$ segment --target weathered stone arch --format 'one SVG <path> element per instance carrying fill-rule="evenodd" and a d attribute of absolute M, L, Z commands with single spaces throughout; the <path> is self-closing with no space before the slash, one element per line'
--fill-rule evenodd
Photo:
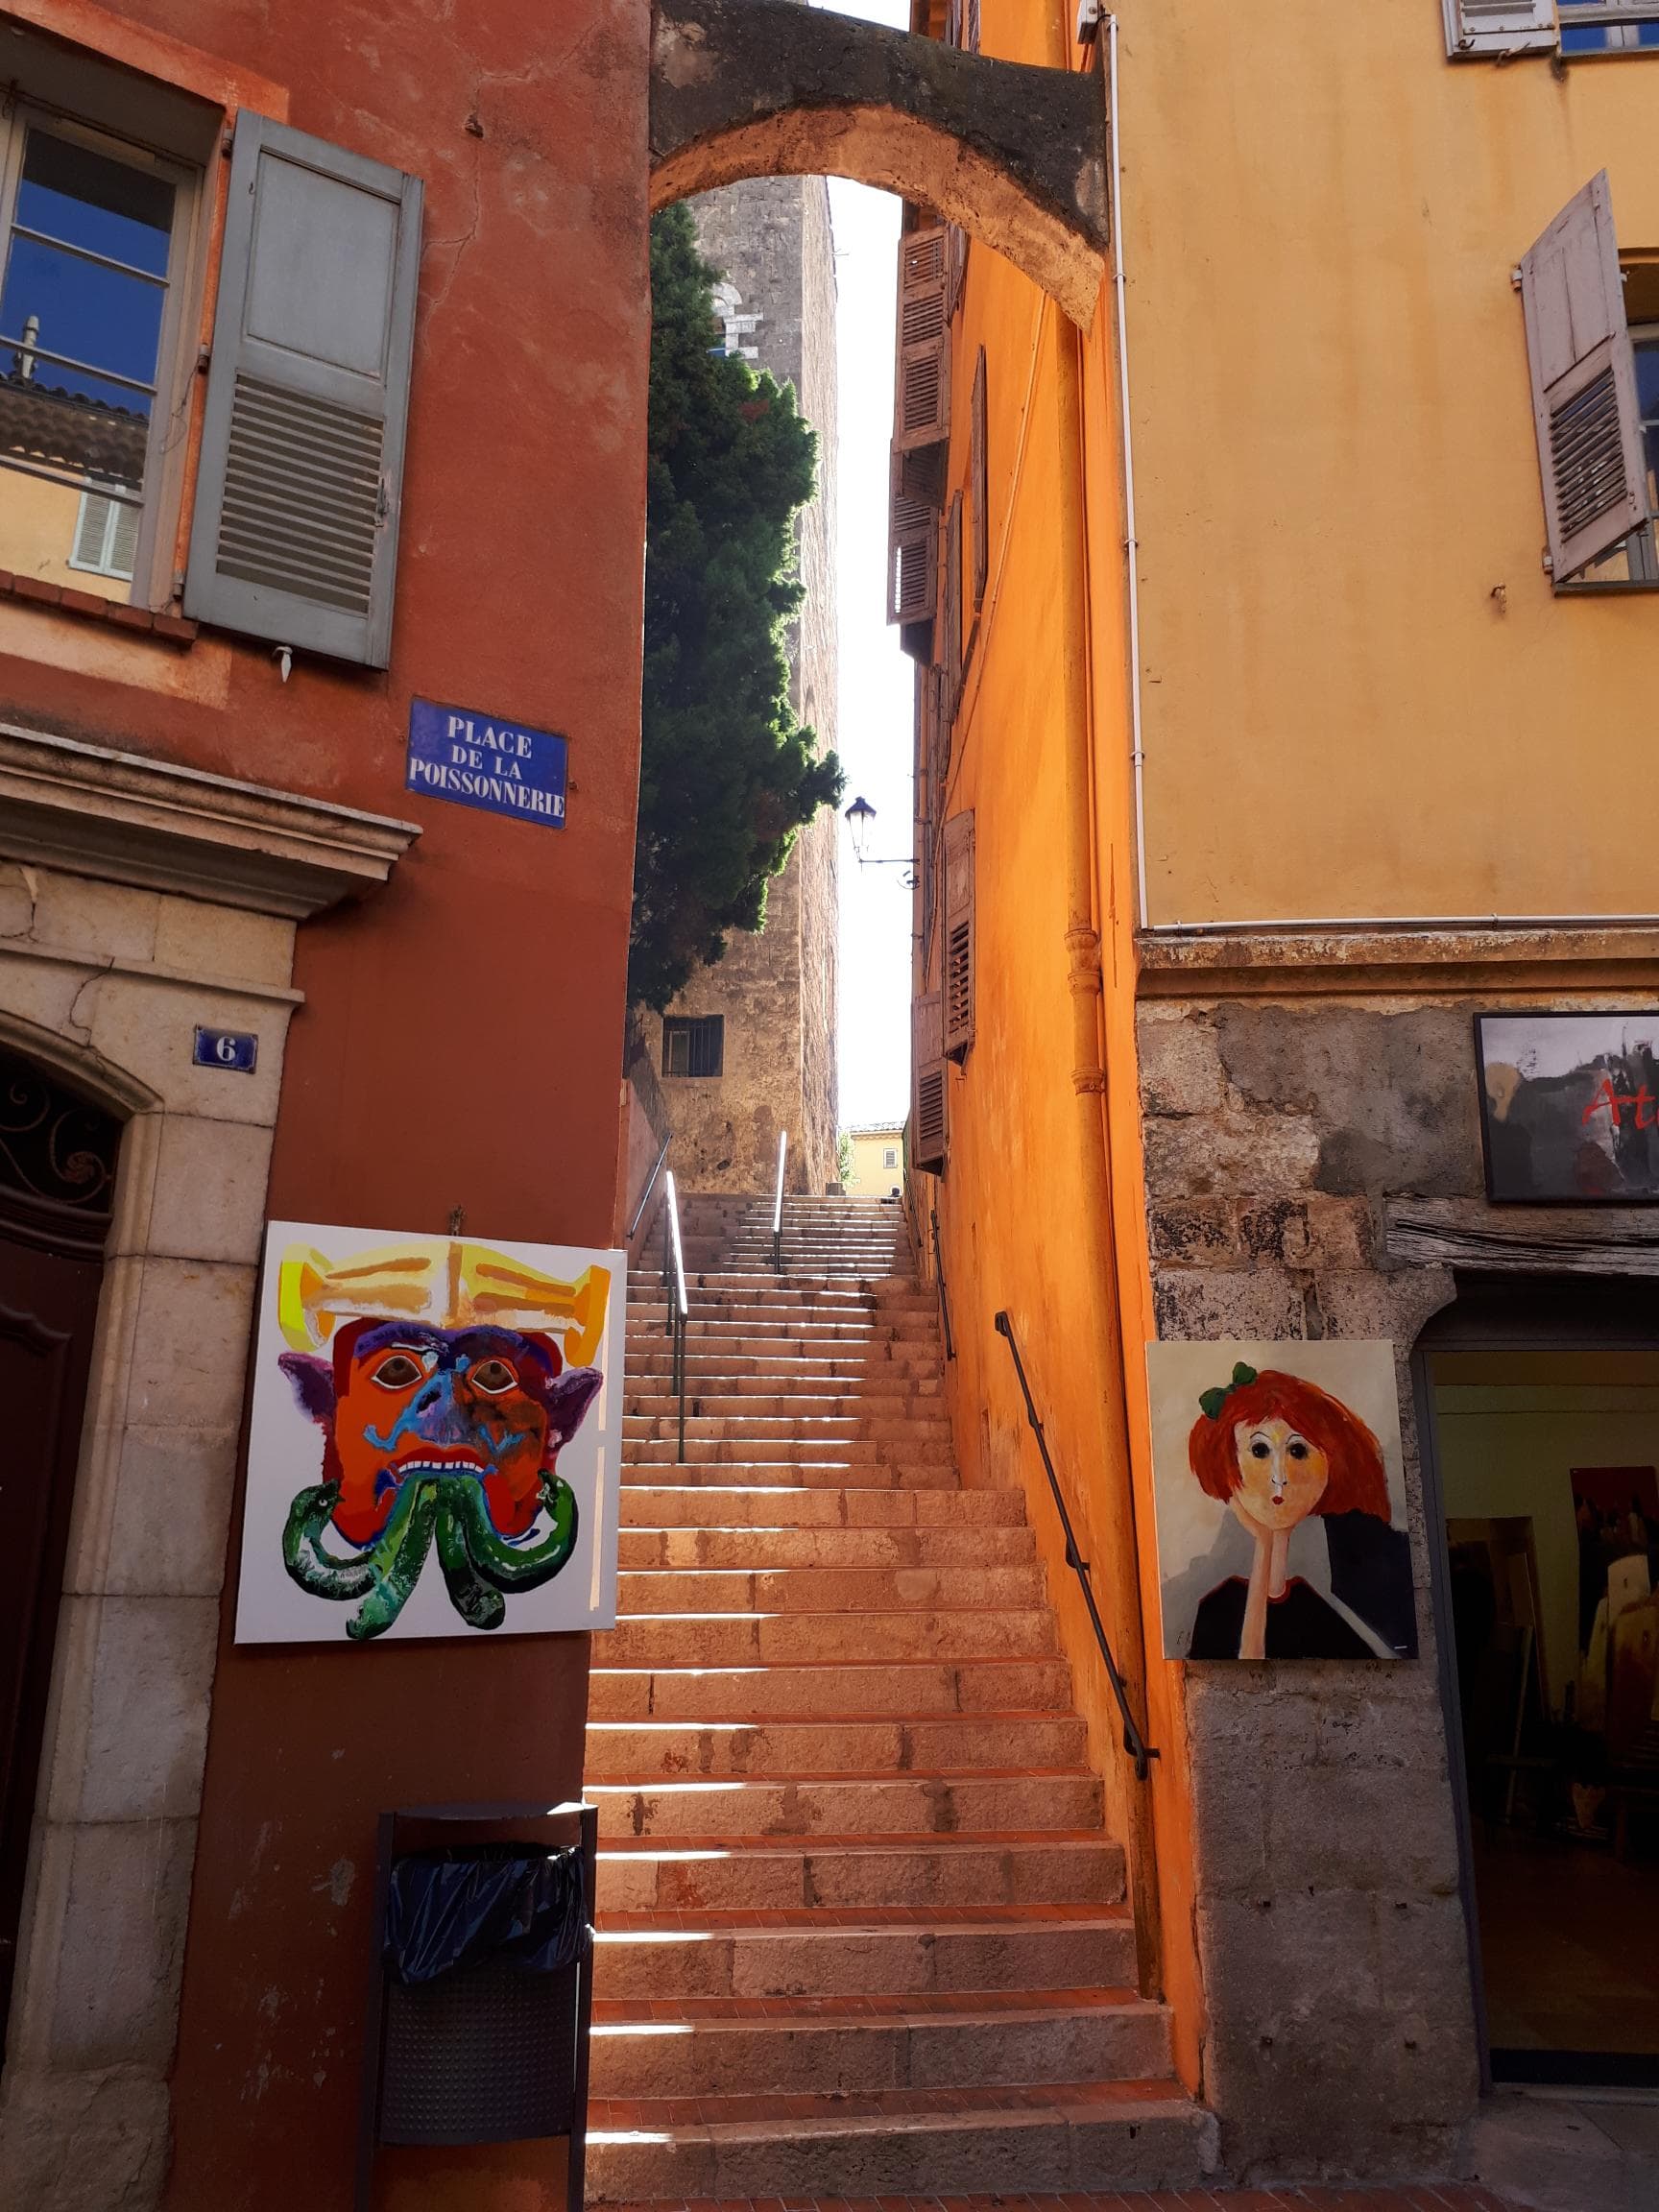
<path fill-rule="evenodd" d="M 650 114 L 652 207 L 755 175 L 828 174 L 880 186 L 933 208 L 1020 266 L 1083 326 L 1093 318 L 1104 267 L 1107 234 L 1105 104 L 1098 77 L 984 59 L 940 43 L 783 0 L 656 0 Z"/>

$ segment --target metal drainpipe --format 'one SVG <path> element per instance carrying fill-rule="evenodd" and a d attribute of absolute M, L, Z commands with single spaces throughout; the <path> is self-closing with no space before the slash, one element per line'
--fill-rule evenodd
<path fill-rule="evenodd" d="M 1104 1071 L 1100 1042 L 1102 983 L 1100 939 L 1095 922 L 1082 365 L 1082 336 L 1051 302 L 1056 326 L 1062 582 L 1062 689 L 1066 728 L 1067 948 L 1072 1009 L 1072 1083 L 1077 1104 L 1082 1190 L 1081 1221 L 1089 1276 L 1098 1293 L 1090 1303 L 1088 1325 L 1108 1453 L 1096 1485 L 1096 1523 L 1108 1555 L 1096 1565 L 1131 1705 L 1146 1733 L 1145 1646 L 1118 1303 Z M 1162 1994 L 1161 1927 L 1150 1787 L 1132 1782 L 1121 1794 L 1141 1988 Z"/>

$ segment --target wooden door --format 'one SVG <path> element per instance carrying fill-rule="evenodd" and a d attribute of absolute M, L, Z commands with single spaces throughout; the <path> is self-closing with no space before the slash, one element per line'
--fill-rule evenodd
<path fill-rule="evenodd" d="M 113 1119 L 57 1086 L 29 1064 L 0 1053 L 0 2024 L 6 2020 L 16 1960 L 19 1920 L 73 1495 L 119 1127 Z"/>

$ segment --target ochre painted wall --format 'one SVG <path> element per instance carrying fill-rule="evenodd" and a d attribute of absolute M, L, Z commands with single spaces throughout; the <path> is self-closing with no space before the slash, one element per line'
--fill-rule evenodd
<path fill-rule="evenodd" d="M 1659 250 L 1659 166 L 1652 157 L 1659 60 L 1649 54 L 1585 62 L 1449 63 L 1434 0 L 1364 10 L 1282 0 L 1268 22 L 1223 0 L 1120 0 L 1123 220 L 1140 542 L 1149 897 L 1153 921 L 1659 911 L 1659 852 L 1627 832 L 1659 803 L 1659 757 L 1646 739 L 1659 607 L 1652 595 L 1556 598 L 1542 568 L 1543 512 L 1521 308 L 1510 271 L 1565 203 L 1605 165 L 1623 249 Z"/>
<path fill-rule="evenodd" d="M 397 1231 L 441 1232 L 458 1207 L 474 1236 L 601 1244 L 612 1238 L 636 782 L 647 335 L 645 116 L 649 11 L 633 0 L 502 0 L 487 9 L 437 9 L 421 0 L 256 8 L 233 0 L 131 0 L 119 16 L 274 79 L 298 128 L 422 176 L 427 195 L 392 668 L 381 676 L 298 659 L 285 685 L 265 644 L 127 640 L 20 603 L 6 611 L 0 681 L 8 719 L 420 822 L 422 836 L 383 895 L 303 926 L 269 1212 Z M 582 1638 L 238 1652 L 226 1598 L 176 2062 L 173 2206 L 340 2208 L 350 2200 L 376 1814 L 400 1802 L 560 1798 L 579 1785 L 588 1643 Z M 558 834 L 404 792 L 408 701 L 416 692 L 560 730 L 569 736 L 568 827 Z M 80 36 L 98 34 L 95 11 L 62 16 Z"/>
<path fill-rule="evenodd" d="M 946 815 L 973 807 L 975 816 L 976 1037 L 962 1068 L 948 1070 L 949 1164 L 938 1200 L 957 1358 L 948 1372 L 957 1443 L 967 1481 L 1020 1481 L 1024 1488 L 1089 1730 L 1091 1754 L 1107 1786 L 1108 1821 L 1122 1836 L 1137 1783 L 1020 1400 L 1011 1360 L 993 1317 L 1009 1311 L 1118 1659 L 1127 1671 L 1140 1671 L 1139 1623 L 1115 1617 L 1107 1593 L 1111 1551 L 1135 1509 L 1144 1617 L 1156 1626 L 1155 1570 L 1140 1345 L 1151 1333 L 1137 1119 L 1123 558 L 1109 295 L 1081 349 L 1087 528 L 1064 491 L 1060 349 L 1077 344 L 1052 303 L 1002 259 L 975 245 L 953 345 L 953 407 L 948 487 L 967 491 L 970 398 L 978 348 L 987 351 L 989 582 L 975 623 L 964 497 L 964 635 L 974 640 L 950 762 Z M 1101 932 L 1105 1099 L 1080 1101 L 1072 1077 L 1066 856 L 1068 812 L 1066 687 L 1061 681 L 1064 562 L 1087 560 L 1088 701 L 1093 767 L 1094 926 Z M 1188 2084 L 1197 2086 L 1203 2016 L 1191 1923 L 1191 1848 L 1187 1771 L 1171 1669 L 1152 1660 L 1146 1682 L 1151 1740 L 1161 1749 L 1149 1787 L 1157 1868 L 1143 1877 L 1158 1924 L 1163 1992 L 1172 2004 L 1176 2063 Z M 985 53 L 1052 64 L 1071 54 L 1061 9 L 1027 10 L 983 0 Z M 1113 1218 L 1100 1224 L 1094 1252 L 1117 1257 L 1098 1267 L 1084 1231 L 1086 1145 L 1110 1142 Z M 1112 1351 L 1103 1361 L 1090 1340 L 1098 1327 Z"/>

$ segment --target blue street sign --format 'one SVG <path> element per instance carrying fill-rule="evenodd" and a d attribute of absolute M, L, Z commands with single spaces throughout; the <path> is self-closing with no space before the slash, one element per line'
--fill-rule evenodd
<path fill-rule="evenodd" d="M 197 1026 L 194 1031 L 193 1060 L 196 1065 L 252 1073 L 256 1066 L 258 1040 L 256 1034 L 215 1030 Z"/>
<path fill-rule="evenodd" d="M 479 710 L 446 706 L 417 698 L 411 702 L 406 788 L 554 829 L 565 827 L 567 744 L 562 735 L 492 717 Z"/>

